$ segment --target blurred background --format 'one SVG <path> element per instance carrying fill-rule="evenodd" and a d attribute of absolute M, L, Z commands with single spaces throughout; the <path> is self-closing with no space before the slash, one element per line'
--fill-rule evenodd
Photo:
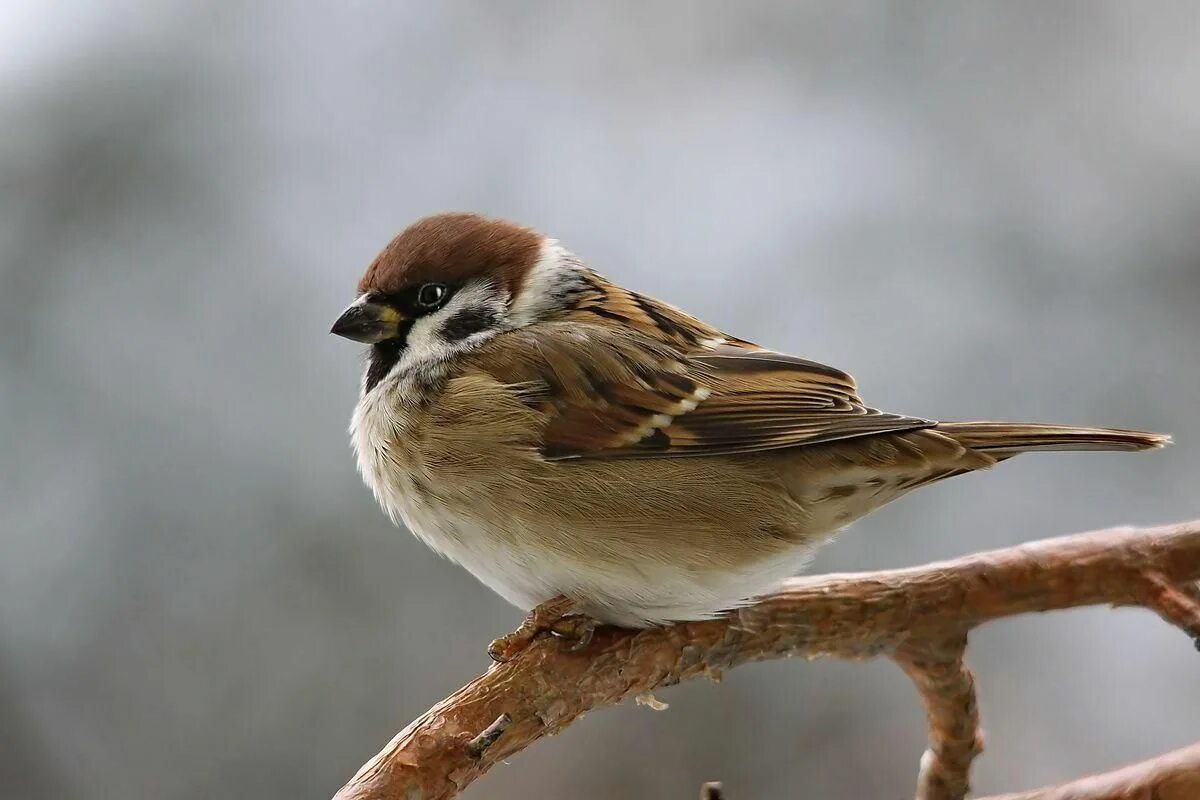
<path fill-rule="evenodd" d="M 1178 445 L 1157 455 L 1050 454 L 923 490 L 858 524 L 817 558 L 816 571 L 902 566 L 1089 528 L 1174 521 L 1199 515 L 1200 437 L 1200 8 L 1188 2 L 826 3 L 535 3 L 5 2 L 0 10 L 0 781 L 11 798 L 327 798 L 409 720 L 486 667 L 485 643 L 516 625 L 521 614 L 387 521 L 357 477 L 345 430 L 356 395 L 361 354 L 327 332 L 365 265 L 398 229 L 428 212 L 462 208 L 510 217 L 552 233 L 614 280 L 677 303 L 738 335 L 852 370 L 874 405 L 924 416 L 1111 424 L 1174 432 Z M 660 692 L 671 710 L 607 709 L 495 770 L 468 797 L 693 797 L 702 780 L 722 779 L 731 798 L 894 798 L 909 795 L 926 734 L 917 695 L 890 663 L 793 662 L 741 667 L 719 685 L 697 683 Z M 1199 737 L 1200 677 L 1191 643 L 1145 611 L 1096 609 L 990 625 L 972 639 L 989 748 L 975 771 L 978 791 L 1017 790 L 1146 757 Z"/>

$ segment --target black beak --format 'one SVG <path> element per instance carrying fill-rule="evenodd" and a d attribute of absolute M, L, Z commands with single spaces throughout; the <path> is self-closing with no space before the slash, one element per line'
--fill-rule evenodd
<path fill-rule="evenodd" d="M 372 344 L 398 337 L 405 318 L 398 310 L 389 305 L 359 300 L 347 308 L 336 321 L 331 329 L 331 333 L 358 342 Z"/>

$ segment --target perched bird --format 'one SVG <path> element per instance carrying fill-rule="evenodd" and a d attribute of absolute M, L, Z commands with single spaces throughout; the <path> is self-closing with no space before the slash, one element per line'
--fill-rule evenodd
<path fill-rule="evenodd" d="M 1139 431 L 1027 423 L 941 422 L 866 407 L 849 375 L 833 367 L 769 350 L 729 335 L 661 301 L 624 289 L 597 274 L 558 242 L 522 226 L 473 214 L 451 213 L 423 218 L 398 235 L 369 266 L 358 285 L 357 298 L 336 321 L 331 332 L 371 346 L 350 430 L 360 470 L 382 507 L 423 541 L 524 610 L 554 600 L 525 624 L 524 638 L 546 628 L 562 632 L 564 616 L 633 627 L 710 617 L 763 594 L 804 566 L 815 547 L 852 521 L 916 488 L 995 464 L 1022 452 L 1055 450 L 1145 450 L 1163 447 L 1169 436 Z M 573 629 L 585 643 L 588 625 Z"/>

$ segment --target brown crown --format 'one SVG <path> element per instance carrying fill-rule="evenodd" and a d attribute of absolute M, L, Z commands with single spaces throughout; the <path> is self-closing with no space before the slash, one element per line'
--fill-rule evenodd
<path fill-rule="evenodd" d="M 393 239 L 367 269 L 358 286 L 359 293 L 369 292 L 394 293 L 411 286 L 426 282 L 457 284 L 481 276 L 489 277 L 515 297 L 524 278 L 537 261 L 543 237 L 534 231 L 503 220 L 493 219 L 470 213 L 443 213 L 424 218 L 414 223 Z"/>

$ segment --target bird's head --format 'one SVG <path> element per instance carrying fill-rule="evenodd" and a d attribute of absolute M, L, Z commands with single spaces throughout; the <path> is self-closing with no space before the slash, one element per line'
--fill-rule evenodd
<path fill-rule="evenodd" d="M 331 333 L 373 346 L 363 392 L 368 391 L 397 366 L 411 367 L 439 363 L 482 344 L 497 333 L 536 322 L 570 303 L 581 264 L 552 239 L 515 224 L 470 213 L 446 213 L 423 218 L 396 236 L 370 265 L 359 282 L 356 299 L 334 323 Z"/>

